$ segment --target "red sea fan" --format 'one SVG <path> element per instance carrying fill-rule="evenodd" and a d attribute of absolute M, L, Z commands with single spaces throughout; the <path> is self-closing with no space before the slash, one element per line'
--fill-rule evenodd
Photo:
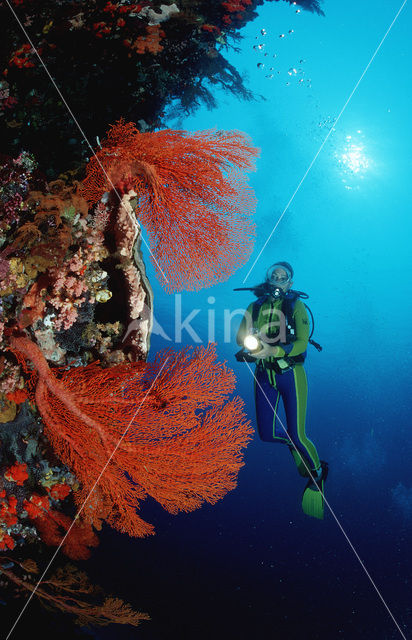
<path fill-rule="evenodd" d="M 226 279 L 247 260 L 253 247 L 254 225 L 249 221 L 257 203 L 253 191 L 248 185 L 244 172 L 252 169 L 259 150 L 252 146 L 250 140 L 242 132 L 206 131 L 192 134 L 184 131 L 163 130 L 158 132 L 140 133 L 133 123 L 118 122 L 110 131 L 102 149 L 90 160 L 83 186 L 83 196 L 91 203 L 96 203 L 106 191 L 111 191 L 114 186 L 119 191 L 135 190 L 138 195 L 137 217 L 146 229 L 150 238 L 155 266 L 160 280 L 168 291 L 201 289 Z"/>
<path fill-rule="evenodd" d="M 155 362 L 123 363 L 104 369 L 96 363 L 59 372 L 59 379 L 50 369 L 39 348 L 27 337 L 11 337 L 11 347 L 21 361 L 23 357 L 33 362 L 38 377 L 35 389 L 35 400 L 44 422 L 46 434 L 60 459 L 72 469 L 83 487 L 73 495 L 80 507 L 92 491 L 81 517 L 97 526 L 103 518 L 112 526 L 135 536 L 144 536 L 153 532 L 153 528 L 139 517 L 136 510 L 140 502 L 150 495 L 170 512 L 191 511 L 206 501 L 213 504 L 236 486 L 237 474 L 243 464 L 241 451 L 248 443 L 253 431 L 242 410 L 243 404 L 240 398 L 228 399 L 235 386 L 235 375 L 217 360 L 213 344 L 207 347 L 187 348 L 179 353 L 165 351 L 157 355 Z M 32 396 L 35 382 L 33 378 L 28 388 Z M 116 450 L 107 467 L 107 462 L 116 446 Z"/>
<path fill-rule="evenodd" d="M 36 519 L 34 523 L 43 541 L 47 544 L 53 546 L 59 546 L 70 527 L 70 532 L 62 544 L 62 552 L 73 560 L 85 560 L 89 558 L 91 553 L 91 547 L 98 547 L 99 540 L 97 536 L 94 532 L 90 523 L 82 522 L 77 522 L 73 524 L 71 518 L 60 512 L 52 509 L 45 517 Z"/>
<path fill-rule="evenodd" d="M 62 549 L 67 556 L 74 560 L 84 560 L 90 558 L 90 547 L 96 547 L 99 541 L 90 523 L 78 520 L 74 524 L 70 517 L 63 513 L 56 510 L 50 509 L 50 504 L 47 497 L 33 494 L 29 500 L 24 501 L 23 506 L 29 518 L 34 521 L 35 526 L 43 542 L 48 545 L 53 546 L 59 546 L 63 540 Z M 64 539 L 65 534 L 70 529 L 69 535 Z"/>

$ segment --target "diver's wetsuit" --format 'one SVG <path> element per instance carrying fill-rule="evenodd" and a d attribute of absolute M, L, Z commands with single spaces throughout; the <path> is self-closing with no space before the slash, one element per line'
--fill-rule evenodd
<path fill-rule="evenodd" d="M 305 477 L 309 475 L 305 464 L 312 470 L 319 470 L 320 460 L 315 446 L 305 434 L 305 425 L 307 398 L 307 380 L 303 363 L 299 363 L 282 373 L 276 373 L 270 366 L 277 358 L 271 357 L 266 359 L 258 359 L 255 375 L 255 397 L 258 432 L 261 439 L 270 442 L 282 442 L 288 444 L 300 474 Z M 299 298 L 294 303 L 293 317 L 295 322 L 295 340 L 288 344 L 279 341 L 272 344 L 281 348 L 279 356 L 286 355 L 292 356 L 305 355 L 309 337 L 309 322 L 305 306 Z M 261 331 L 264 326 L 277 320 L 277 311 L 281 309 L 282 301 L 268 297 L 260 307 L 254 327 Z M 237 339 L 238 344 L 243 345 L 243 339 L 250 328 L 246 319 L 252 317 L 253 302 L 248 308 L 239 328 Z M 277 415 L 280 397 L 283 401 L 286 417 L 286 433 Z"/>

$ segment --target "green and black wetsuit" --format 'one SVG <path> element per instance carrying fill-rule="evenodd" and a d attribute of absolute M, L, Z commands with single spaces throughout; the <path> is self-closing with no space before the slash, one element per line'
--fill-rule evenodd
<path fill-rule="evenodd" d="M 271 338 L 271 344 L 280 347 L 279 357 L 274 357 L 258 360 L 255 375 L 255 397 L 258 432 L 263 441 L 282 442 L 288 445 L 297 465 L 299 473 L 303 476 L 309 476 L 306 466 L 311 470 L 319 470 L 320 460 L 315 446 L 306 434 L 305 427 L 308 389 L 306 375 L 303 364 L 309 339 L 309 321 L 305 306 L 293 291 L 287 293 L 284 299 L 275 299 L 270 296 L 250 304 L 239 328 L 237 339 L 238 344 L 243 345 L 243 339 L 252 327 Z M 293 336 L 287 330 L 283 335 L 279 326 L 280 310 L 293 327 Z M 282 399 L 286 416 L 286 425 L 282 425 L 277 414 L 280 400 Z M 259 312 L 253 312 L 257 303 Z M 284 311 L 289 306 L 287 313 Z"/>

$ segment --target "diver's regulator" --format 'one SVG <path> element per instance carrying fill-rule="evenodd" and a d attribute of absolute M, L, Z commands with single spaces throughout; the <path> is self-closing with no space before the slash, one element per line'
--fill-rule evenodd
<path fill-rule="evenodd" d="M 285 291 L 281 288 L 273 285 L 268 287 L 271 297 L 275 299 L 284 299 L 285 297 Z"/>

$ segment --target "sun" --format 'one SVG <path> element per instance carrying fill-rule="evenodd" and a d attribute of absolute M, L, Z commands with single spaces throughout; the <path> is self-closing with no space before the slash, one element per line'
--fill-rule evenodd
<path fill-rule="evenodd" d="M 371 160 L 367 153 L 363 135 L 361 130 L 357 130 L 355 135 L 346 135 L 343 147 L 335 152 L 335 156 L 337 160 L 338 166 L 342 175 L 342 180 L 344 183 L 357 181 L 356 179 L 363 179 L 372 165 Z M 352 186 L 345 184 L 346 188 L 354 188 L 354 183 Z"/>

